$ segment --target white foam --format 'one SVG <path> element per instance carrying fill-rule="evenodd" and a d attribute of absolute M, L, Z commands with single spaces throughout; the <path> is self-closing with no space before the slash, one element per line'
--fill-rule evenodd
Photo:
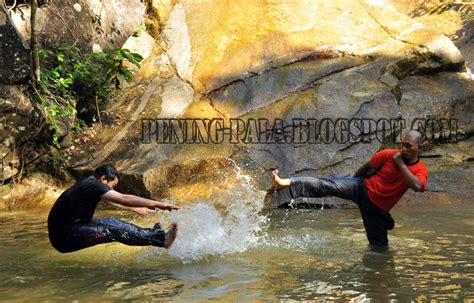
<path fill-rule="evenodd" d="M 259 214 L 263 206 L 263 193 L 253 188 L 250 184 L 248 178 L 240 176 L 241 182 L 231 191 L 218 199 L 226 198 L 227 202 L 225 207 L 216 208 L 212 200 L 199 202 L 187 205 L 178 211 L 172 213 L 166 218 L 164 223 L 177 222 L 178 226 L 178 235 L 172 247 L 166 252 L 167 256 L 177 259 L 185 263 L 196 261 L 215 255 L 222 255 L 245 251 L 261 237 L 266 223 L 266 217 Z M 161 255 L 159 248 L 146 254 L 145 258 Z"/>
<path fill-rule="evenodd" d="M 470 69 L 470 68 L 467 67 L 466 69 L 466 73 L 468 77 L 472 80 L 474 80 L 474 75 Z"/>

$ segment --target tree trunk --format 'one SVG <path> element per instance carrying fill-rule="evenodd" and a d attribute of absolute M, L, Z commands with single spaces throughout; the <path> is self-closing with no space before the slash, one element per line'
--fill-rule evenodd
<path fill-rule="evenodd" d="M 30 46 L 32 63 L 33 73 L 33 78 L 35 82 L 41 81 L 40 80 L 40 63 L 39 58 L 38 41 L 36 23 L 36 14 L 38 5 L 37 0 L 31 0 L 31 16 L 30 20 L 31 26 L 31 35 Z"/>

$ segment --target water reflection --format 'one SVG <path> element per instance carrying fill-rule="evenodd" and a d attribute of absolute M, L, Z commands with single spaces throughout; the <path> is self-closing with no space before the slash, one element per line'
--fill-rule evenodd
<path fill-rule="evenodd" d="M 168 255 L 164 249 L 128 247 L 115 242 L 66 255 L 57 254 L 50 246 L 47 238 L 46 223 L 47 213 L 0 213 L 0 290 L 3 300 L 53 300 L 68 301 L 77 300 L 94 301 L 109 300 L 238 301 L 319 300 L 360 302 L 370 299 L 374 302 L 386 302 L 394 299 L 401 302 L 414 301 L 467 300 L 474 297 L 474 236 L 471 232 L 473 210 L 471 205 L 454 205 L 433 207 L 428 204 L 418 204 L 415 211 L 407 205 L 396 208 L 393 215 L 397 220 L 397 226 L 390 235 L 390 245 L 386 251 L 374 250 L 368 246 L 358 210 L 276 210 L 268 214 L 269 224 L 258 234 L 244 232 L 252 241 L 237 238 L 236 228 L 246 228 L 245 213 L 239 208 L 220 213 L 211 207 L 196 206 L 201 218 L 196 219 L 197 224 L 209 224 L 203 231 L 223 227 L 223 236 L 204 240 L 206 250 L 195 250 L 197 258 L 185 260 Z M 179 251 L 184 255 L 196 242 L 183 243 Z M 145 218 L 124 218 L 146 226 Z M 183 214 L 183 220 L 191 220 L 192 212 Z M 192 231 L 194 222 L 189 221 L 188 229 Z M 109 213 L 99 212 L 99 216 L 109 216 Z M 153 218 L 148 222 L 151 226 L 157 218 Z M 200 232 L 188 233 L 197 237 Z"/>
<path fill-rule="evenodd" d="M 362 259 L 361 278 L 360 282 L 362 286 L 362 291 L 366 298 L 377 298 L 377 300 L 381 300 L 387 302 L 394 298 L 393 292 L 400 288 L 400 284 L 397 277 L 397 273 L 395 270 L 394 253 L 390 247 L 383 248 L 370 246 L 364 251 Z"/>

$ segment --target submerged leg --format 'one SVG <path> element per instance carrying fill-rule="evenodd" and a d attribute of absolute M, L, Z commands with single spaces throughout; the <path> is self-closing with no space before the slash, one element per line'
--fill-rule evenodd
<path fill-rule="evenodd" d="M 364 225 L 368 241 L 371 245 L 379 247 L 384 247 L 388 245 L 388 230 L 393 229 L 395 223 L 393 219 L 389 213 L 379 208 L 371 202 L 368 196 L 364 195 L 360 201 L 359 208 Z M 366 195 L 366 192 L 362 193 Z"/>
<path fill-rule="evenodd" d="M 387 228 L 383 225 L 381 221 L 377 216 L 369 215 L 360 208 L 360 211 L 363 221 L 364 226 L 366 233 L 367 238 L 370 244 L 379 247 L 384 247 L 388 245 L 388 236 L 387 238 L 388 233 Z"/>

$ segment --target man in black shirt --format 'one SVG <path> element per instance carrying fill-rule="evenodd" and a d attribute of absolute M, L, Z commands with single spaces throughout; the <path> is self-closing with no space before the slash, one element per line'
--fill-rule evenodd
<path fill-rule="evenodd" d="M 140 214 L 154 213 L 156 208 L 170 211 L 179 209 L 178 206 L 140 197 L 134 195 L 122 194 L 112 189 L 119 183 L 119 175 L 113 166 L 106 164 L 95 169 L 93 176 L 84 179 L 76 183 L 62 194 L 51 209 L 48 219 L 48 227 L 50 242 L 55 249 L 63 253 L 71 252 L 103 243 L 118 242 L 129 245 L 152 245 L 167 248 L 171 246 L 176 237 L 177 231 L 177 226 L 174 222 L 166 233 L 157 222 L 153 228 L 141 228 L 135 225 L 113 218 L 93 219 L 93 214 L 98 203 L 101 199 L 118 208 L 134 211 Z"/>

